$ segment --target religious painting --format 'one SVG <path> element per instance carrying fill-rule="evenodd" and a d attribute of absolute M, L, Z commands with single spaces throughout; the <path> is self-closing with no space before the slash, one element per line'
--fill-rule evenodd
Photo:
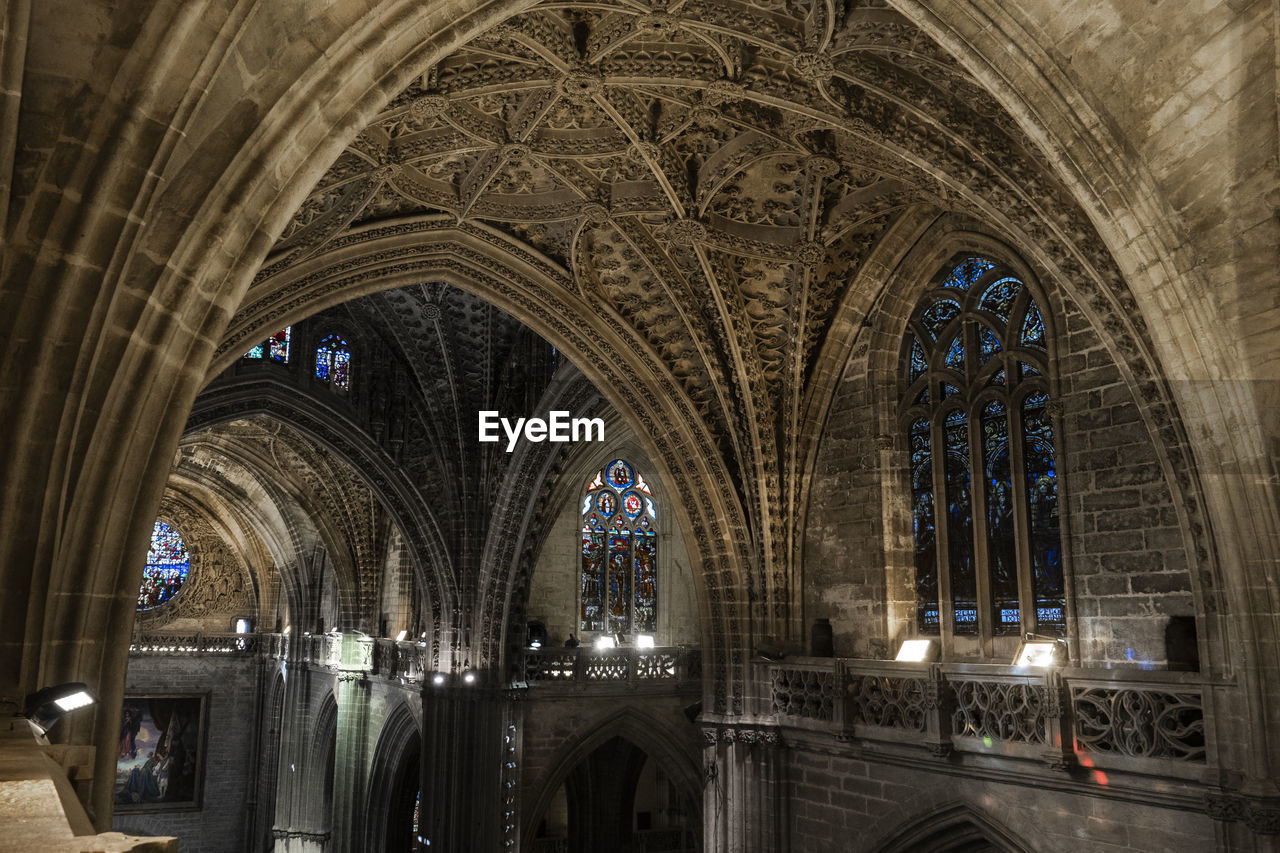
<path fill-rule="evenodd" d="M 205 696 L 201 695 L 126 697 L 123 706 L 118 744 L 114 800 L 116 812 L 131 812 L 198 809 L 200 805 L 203 769 Z"/>

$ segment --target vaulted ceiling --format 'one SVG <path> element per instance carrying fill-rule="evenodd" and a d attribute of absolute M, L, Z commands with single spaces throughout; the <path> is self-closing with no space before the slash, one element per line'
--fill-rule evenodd
<path fill-rule="evenodd" d="M 571 290 L 579 325 L 595 314 L 674 379 L 698 438 L 677 442 L 685 473 L 697 468 L 735 491 L 725 527 L 708 515 L 703 560 L 723 559 L 713 541 L 724 531 L 751 565 L 746 594 L 766 619 L 786 620 L 794 593 L 806 482 L 804 462 L 821 434 L 825 404 L 850 355 L 855 330 L 867 323 L 884 289 L 901 234 L 923 234 L 929 221 L 956 215 L 1010 242 L 1038 277 L 1057 280 L 1094 311 L 1116 317 L 1114 333 L 1135 377 L 1153 387 L 1146 330 L 1132 297 L 1096 232 L 1046 158 L 988 92 L 940 47 L 882 0 L 612 0 L 572 4 L 547 0 L 476 37 L 423 72 L 357 135 L 305 201 L 260 270 L 222 348 L 225 358 L 257 329 L 281 321 L 310 293 L 371 292 L 381 275 L 401 284 L 416 266 L 414 239 L 429 256 L 434 239 L 464 241 L 468 264 L 489 250 L 521 254 L 521 263 Z M 420 323 L 433 298 L 408 289 L 379 309 L 392 325 L 401 311 Z M 689 461 L 688 450 L 711 440 L 718 458 Z M 599 375 L 630 374 L 613 364 Z"/>

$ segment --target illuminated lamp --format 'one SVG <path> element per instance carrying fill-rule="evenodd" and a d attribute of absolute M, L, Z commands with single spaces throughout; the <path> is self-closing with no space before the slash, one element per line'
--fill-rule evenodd
<path fill-rule="evenodd" d="M 1061 641 L 1055 640 L 1045 640 L 1029 634 L 1021 646 L 1013 662 L 1016 667 L 1051 667 L 1062 663 L 1058 650 L 1066 644 Z"/>
<path fill-rule="evenodd" d="M 463 674 L 463 680 L 465 684 L 471 685 L 476 682 L 476 673 L 469 671 Z"/>
<path fill-rule="evenodd" d="M 406 638 L 408 633 L 406 629 L 403 629 L 397 633 L 396 642 L 403 642 Z"/>
<path fill-rule="evenodd" d="M 84 683 L 74 682 L 45 688 L 27 696 L 22 714 L 42 736 L 67 713 L 93 704 L 97 701 Z"/>
<path fill-rule="evenodd" d="M 596 638 L 594 645 L 596 650 L 602 651 L 616 648 L 616 642 L 613 636 L 607 635 Z"/>
<path fill-rule="evenodd" d="M 432 683 L 437 686 L 441 686 L 445 684 L 446 678 L 445 674 L 441 673 L 436 673 L 432 678 Z"/>
<path fill-rule="evenodd" d="M 655 648 L 655 639 L 652 635 L 644 634 L 638 634 L 636 637 L 636 647 L 640 649 L 651 649 Z"/>
<path fill-rule="evenodd" d="M 908 639 L 902 643 L 895 659 L 899 662 L 921 662 L 933 660 L 936 656 L 936 650 L 935 641 L 928 639 Z"/>

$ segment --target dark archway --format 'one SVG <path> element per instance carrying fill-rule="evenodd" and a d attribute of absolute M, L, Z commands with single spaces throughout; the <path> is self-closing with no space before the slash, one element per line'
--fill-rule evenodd
<path fill-rule="evenodd" d="M 592 853 L 596 851 L 692 851 L 697 849 L 700 826 L 688 794 L 644 750 L 625 737 L 615 736 L 600 744 L 570 770 L 535 831 L 531 849 L 562 849 L 572 853 Z"/>
<path fill-rule="evenodd" d="M 885 843 L 876 849 L 877 853 L 1031 853 L 1032 849 L 1001 824 L 963 804 L 953 804 L 936 810 L 922 817 L 913 820 Z"/>

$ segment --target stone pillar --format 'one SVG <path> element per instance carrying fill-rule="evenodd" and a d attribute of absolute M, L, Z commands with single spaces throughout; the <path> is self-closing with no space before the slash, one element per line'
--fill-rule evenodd
<path fill-rule="evenodd" d="M 789 849 L 789 819 L 786 777 L 786 754 L 777 728 L 769 725 L 718 723 L 704 726 L 704 853 L 786 853 Z"/>
<path fill-rule="evenodd" d="M 362 634 L 343 634 L 338 677 L 338 710 L 333 790 L 332 840 L 329 849 L 335 853 L 347 853 L 358 849 L 360 826 L 368 791 L 367 756 L 369 705 L 369 684 L 368 675 L 372 668 L 374 640 Z"/>
<path fill-rule="evenodd" d="M 507 759 L 506 739 L 513 708 L 506 691 L 482 685 L 483 677 L 469 685 L 456 673 L 445 684 L 435 685 L 428 678 L 423 689 L 422 810 L 421 834 L 436 852 L 503 850 L 504 812 L 507 808 L 504 793 L 504 764 Z"/>
<path fill-rule="evenodd" d="M 312 706 L 313 683 L 318 674 L 306 665 L 298 642 L 290 642 L 285 671 L 285 690 L 280 725 L 280 743 L 274 816 L 272 822 L 272 835 L 275 853 L 325 853 L 331 834 L 313 802 L 318 795 L 309 783 L 316 770 L 312 765 L 324 759 L 313 750 L 315 715 L 318 709 Z M 331 674 L 325 673 L 318 677 L 332 679 Z"/>

